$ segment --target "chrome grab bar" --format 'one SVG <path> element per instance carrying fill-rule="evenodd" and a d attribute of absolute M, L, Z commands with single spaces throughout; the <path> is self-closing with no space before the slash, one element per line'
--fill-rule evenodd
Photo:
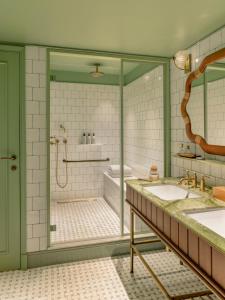
<path fill-rule="evenodd" d="M 16 160 L 16 155 L 11 155 L 11 157 L 0 157 L 0 160 Z"/>
<path fill-rule="evenodd" d="M 101 162 L 108 161 L 111 159 L 109 158 L 105 158 L 107 159 L 103 159 L 89 160 L 69 160 L 63 159 L 63 162 L 66 163 L 73 163 L 88 162 Z"/>

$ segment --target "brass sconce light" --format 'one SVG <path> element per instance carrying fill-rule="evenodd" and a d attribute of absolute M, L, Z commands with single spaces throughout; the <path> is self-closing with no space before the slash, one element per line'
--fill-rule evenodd
<path fill-rule="evenodd" d="M 182 70 L 184 70 L 185 73 L 191 72 L 191 54 L 190 54 L 185 50 L 181 50 L 183 51 L 178 51 L 173 58 L 175 66 L 178 68 Z"/>

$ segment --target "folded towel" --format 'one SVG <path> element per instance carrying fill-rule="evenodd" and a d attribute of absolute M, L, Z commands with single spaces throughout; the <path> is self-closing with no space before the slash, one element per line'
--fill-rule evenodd
<path fill-rule="evenodd" d="M 120 165 L 110 165 L 108 169 L 108 172 L 111 177 L 119 177 L 120 175 Z M 132 169 L 129 167 L 125 165 L 124 166 L 124 176 L 132 176 Z"/>
<path fill-rule="evenodd" d="M 217 186 L 213 187 L 213 195 L 214 197 L 223 201 L 225 201 L 225 187 L 223 186 Z"/>

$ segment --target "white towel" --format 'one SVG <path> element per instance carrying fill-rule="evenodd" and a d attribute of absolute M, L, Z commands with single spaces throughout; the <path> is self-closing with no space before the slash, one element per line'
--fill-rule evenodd
<path fill-rule="evenodd" d="M 110 165 L 108 169 L 108 172 L 111 177 L 119 177 L 120 175 L 120 165 Z M 132 169 L 129 167 L 125 165 L 124 166 L 124 176 L 132 176 Z"/>

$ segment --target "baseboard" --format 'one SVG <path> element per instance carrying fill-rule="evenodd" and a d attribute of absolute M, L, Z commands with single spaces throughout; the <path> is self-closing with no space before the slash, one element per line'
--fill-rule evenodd
<path fill-rule="evenodd" d="M 30 268 L 40 267 L 50 265 L 79 261 L 98 258 L 106 257 L 110 257 L 128 254 L 130 245 L 128 240 L 124 240 L 126 241 L 121 241 L 107 242 L 91 245 L 80 246 L 68 248 L 52 249 L 47 250 L 38 252 L 28 253 L 27 256 L 27 267 Z M 165 248 L 163 244 L 159 242 L 160 243 L 155 243 L 143 245 L 139 245 L 140 251 L 148 251 L 159 250 Z"/>

